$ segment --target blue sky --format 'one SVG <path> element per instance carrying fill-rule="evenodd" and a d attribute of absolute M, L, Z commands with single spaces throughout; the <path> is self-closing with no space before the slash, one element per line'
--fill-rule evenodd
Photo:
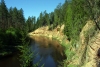
<path fill-rule="evenodd" d="M 24 14 L 25 18 L 28 18 L 28 16 L 34 16 L 38 17 L 41 11 L 43 12 L 45 10 L 49 13 L 53 11 L 59 3 L 63 3 L 62 4 L 66 1 L 64 0 L 5 0 L 6 5 L 8 8 L 13 7 L 17 7 L 18 9 L 22 8 L 24 10 Z"/>

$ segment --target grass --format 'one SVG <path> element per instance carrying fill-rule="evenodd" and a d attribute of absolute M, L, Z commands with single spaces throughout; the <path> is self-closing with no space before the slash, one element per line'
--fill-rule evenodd
<path fill-rule="evenodd" d="M 70 65 L 71 64 L 67 65 L 67 63 L 71 62 L 74 55 L 75 55 L 75 51 L 72 50 L 72 49 L 75 45 L 76 41 L 74 41 L 74 40 L 68 43 L 66 43 L 66 41 L 67 37 L 65 36 L 63 37 L 61 41 L 60 42 L 60 38 L 56 36 L 54 36 L 53 35 L 52 40 L 57 40 L 64 48 L 65 55 L 67 56 L 67 60 L 66 58 L 64 62 L 67 62 L 65 63 L 64 63 L 64 67 L 67 67 L 65 66 L 70 67 L 78 67 L 72 64 Z"/>
<path fill-rule="evenodd" d="M 77 65 L 71 64 L 70 64 L 66 67 L 77 67 Z"/>
<path fill-rule="evenodd" d="M 74 40 L 68 43 L 66 43 L 66 39 L 67 38 L 63 37 L 63 40 L 61 44 L 64 48 L 65 46 L 65 51 L 64 49 L 65 54 L 67 57 L 66 61 L 65 59 L 66 64 L 65 62 L 64 67 L 67 67 L 65 66 L 70 67 L 78 67 L 76 65 L 72 64 L 70 64 L 71 62 L 74 58 L 73 57 L 77 58 L 75 56 L 75 51 L 73 51 L 74 46 L 72 45 L 76 43 L 76 41 L 74 41 Z"/>

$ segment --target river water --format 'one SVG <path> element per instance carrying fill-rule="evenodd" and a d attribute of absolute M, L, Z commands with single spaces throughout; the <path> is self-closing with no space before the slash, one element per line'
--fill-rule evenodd
<path fill-rule="evenodd" d="M 32 52 L 34 53 L 35 57 L 32 62 L 32 64 L 37 64 L 35 63 L 39 62 L 39 67 L 42 67 L 40 66 L 44 65 L 44 67 L 59 67 L 57 66 L 61 64 L 58 62 L 62 62 L 65 58 L 66 60 L 66 56 L 65 56 L 63 47 L 61 46 L 57 40 L 53 40 L 48 38 L 42 37 L 33 37 L 31 41 L 30 47 Z M 14 53 L 14 54 L 10 56 L 5 58 L 5 59 L 0 60 L 0 67 L 20 67 L 20 63 L 18 58 L 19 56 L 19 54 L 18 53 Z"/>

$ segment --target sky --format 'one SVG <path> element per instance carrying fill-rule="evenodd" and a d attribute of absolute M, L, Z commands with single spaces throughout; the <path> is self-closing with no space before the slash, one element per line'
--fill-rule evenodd
<path fill-rule="evenodd" d="M 48 13 L 53 12 L 51 11 L 55 11 L 54 10 L 60 2 L 62 4 L 66 1 L 64 0 L 5 0 L 5 3 L 8 8 L 13 7 L 17 7 L 18 9 L 22 8 L 24 12 L 24 15 L 26 19 L 30 16 L 35 16 L 37 18 L 39 16 L 40 12 L 42 12 L 46 10 L 47 12 Z"/>

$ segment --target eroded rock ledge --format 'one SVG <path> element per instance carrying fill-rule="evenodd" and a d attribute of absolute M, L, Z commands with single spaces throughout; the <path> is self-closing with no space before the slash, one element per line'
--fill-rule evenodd
<path fill-rule="evenodd" d="M 60 26 L 62 27 L 58 26 L 54 29 L 53 30 L 49 30 L 48 26 L 43 27 L 39 28 L 34 31 L 29 33 L 29 35 L 28 33 L 29 37 L 32 37 L 30 38 L 37 36 L 44 36 L 50 38 L 48 39 L 53 39 L 54 38 L 60 41 L 61 43 L 64 37 L 65 39 L 66 37 L 66 41 L 68 41 L 66 36 L 63 34 L 64 26 L 65 25 Z M 59 30 L 58 31 L 58 29 L 59 29 Z"/>

